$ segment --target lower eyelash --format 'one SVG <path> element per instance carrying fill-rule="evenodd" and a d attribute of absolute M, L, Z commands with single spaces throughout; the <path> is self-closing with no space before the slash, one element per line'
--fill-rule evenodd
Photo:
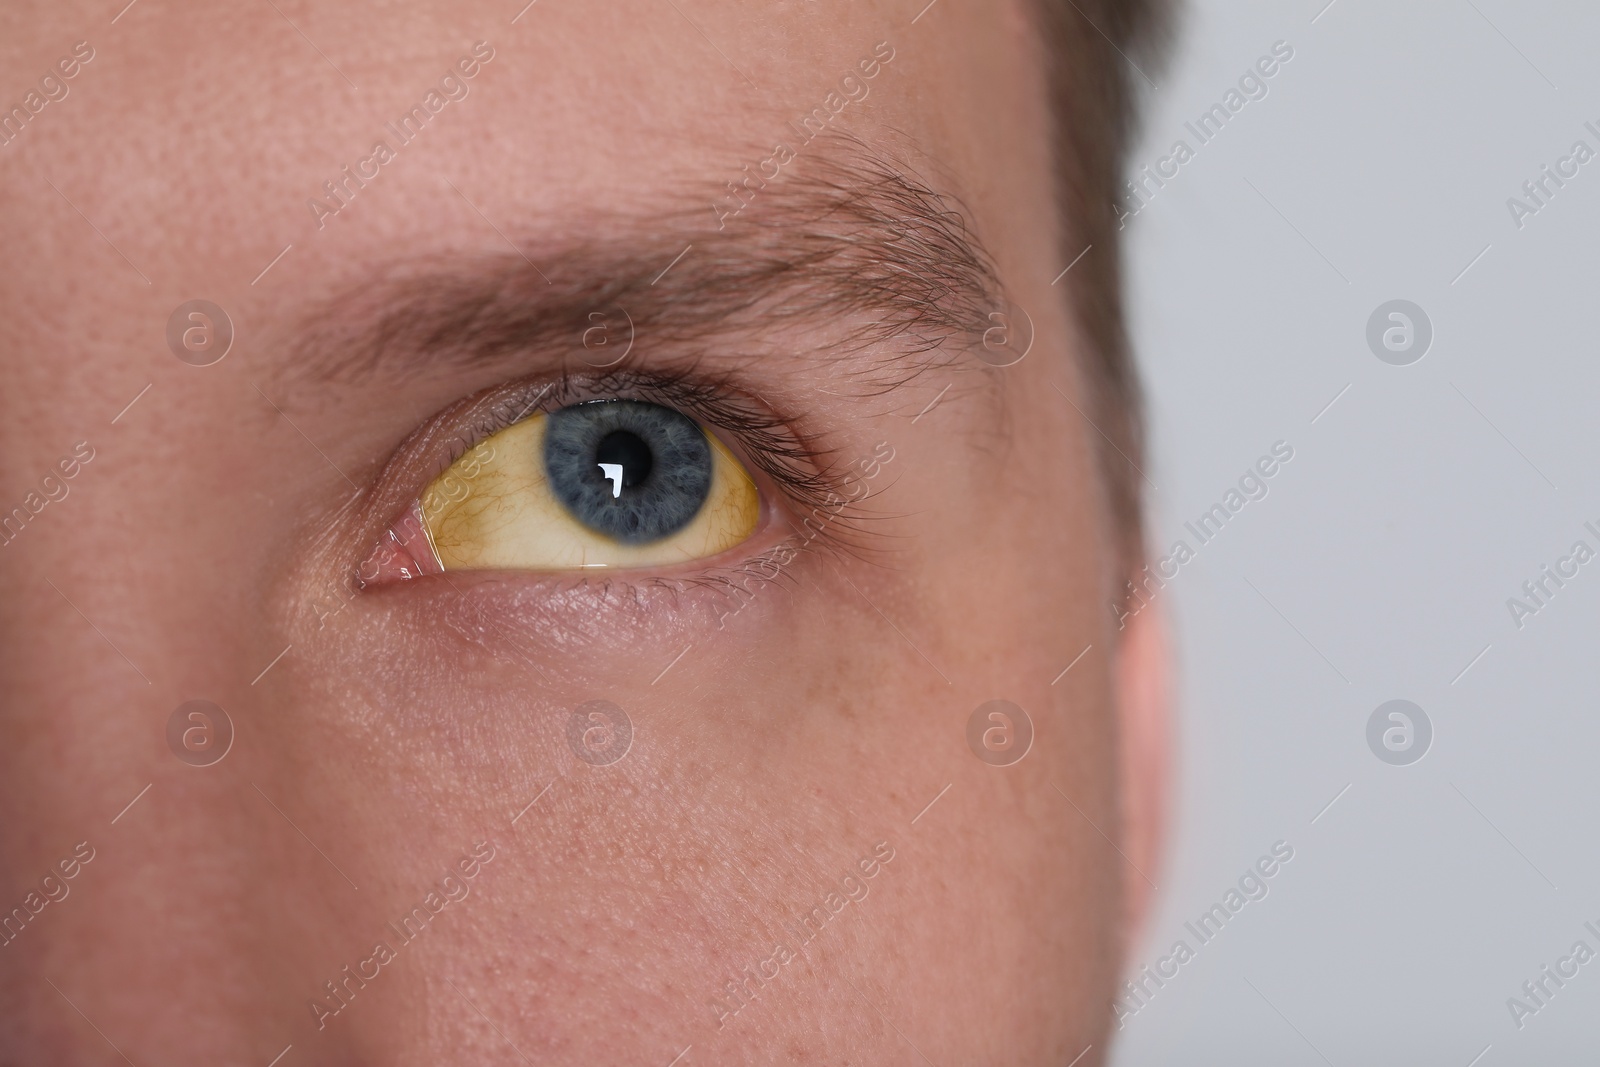
<path fill-rule="evenodd" d="M 644 579 L 653 583 L 673 581 L 680 585 L 714 590 L 722 593 L 735 605 L 731 611 L 718 614 L 718 629 L 724 628 L 727 620 L 761 597 L 766 586 L 782 584 L 792 586 L 798 582 L 792 571 L 801 552 L 791 549 L 791 542 L 787 541 L 735 566 L 725 567 L 697 576 L 674 579 Z"/>

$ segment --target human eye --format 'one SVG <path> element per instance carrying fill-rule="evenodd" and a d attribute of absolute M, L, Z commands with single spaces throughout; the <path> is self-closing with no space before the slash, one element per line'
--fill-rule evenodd
<path fill-rule="evenodd" d="M 389 527 L 360 569 L 363 584 L 377 584 L 460 570 L 556 572 L 611 568 L 667 568 L 720 556 L 750 539 L 763 526 L 764 503 L 756 478 L 697 410 L 729 405 L 712 391 L 673 389 L 636 381 L 608 390 L 605 383 L 564 383 L 555 397 L 540 393 L 542 411 L 510 417 L 504 414 L 515 397 L 475 409 L 476 441 L 435 477 Z M 744 443 L 746 452 L 771 449 L 777 439 L 774 420 L 766 420 L 755 444 Z"/>

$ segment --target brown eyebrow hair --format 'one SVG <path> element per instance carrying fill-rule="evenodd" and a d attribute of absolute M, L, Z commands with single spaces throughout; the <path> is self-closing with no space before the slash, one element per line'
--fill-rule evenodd
<path fill-rule="evenodd" d="M 576 346 L 592 312 L 624 307 L 640 337 L 681 348 L 791 321 L 827 323 L 843 333 L 828 338 L 829 355 L 849 356 L 881 342 L 895 342 L 870 360 L 857 360 L 848 373 L 857 388 L 875 396 L 905 383 L 929 368 L 954 364 L 994 325 L 989 315 L 1007 306 L 993 261 L 969 226 L 959 201 L 934 190 L 907 166 L 845 133 L 815 141 L 787 173 L 753 192 L 748 208 L 721 227 L 707 200 L 672 201 L 644 216 L 618 216 L 585 224 L 598 235 L 577 240 L 546 240 L 534 259 L 511 253 L 388 269 L 329 301 L 304 321 L 293 350 L 296 372 L 321 383 L 363 381 L 381 369 L 400 373 L 506 360 L 552 346 Z"/>

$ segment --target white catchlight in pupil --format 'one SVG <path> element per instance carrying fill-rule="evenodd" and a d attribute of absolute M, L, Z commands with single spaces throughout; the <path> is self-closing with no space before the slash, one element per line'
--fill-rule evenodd
<path fill-rule="evenodd" d="M 613 497 L 620 497 L 622 487 L 631 487 L 642 483 L 650 474 L 654 465 L 654 458 L 650 446 L 638 435 L 627 430 L 620 429 L 609 432 L 599 441 L 596 451 L 596 459 L 606 478 L 613 480 Z M 619 474 L 613 479 L 612 470 Z"/>

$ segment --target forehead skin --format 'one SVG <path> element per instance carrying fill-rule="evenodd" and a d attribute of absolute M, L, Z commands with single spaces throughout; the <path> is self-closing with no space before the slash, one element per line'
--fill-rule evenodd
<path fill-rule="evenodd" d="M 1041 72 L 1024 16 L 1012 3 L 674 1 L 504 3 L 138 3 L 9 3 L 0 14 L 0 103 L 9 108 L 82 39 L 95 55 L 0 153 L 0 456 L 0 510 L 21 504 L 80 440 L 94 456 L 0 553 L 0 907 L 32 914 L 0 951 L 0 1050 L 22 1063 L 216 1062 L 298 1064 L 1057 1063 L 1103 1056 L 1126 870 L 1107 843 L 1118 824 L 1103 521 L 1082 421 L 1058 394 L 1079 394 L 1059 286 Z M 1029 311 L 1037 342 L 1015 367 L 918 374 L 891 395 L 856 396 L 782 353 L 815 348 L 836 322 L 775 324 L 747 375 L 803 414 L 845 464 L 889 441 L 895 457 L 859 516 L 873 551 L 810 556 L 720 629 L 727 594 L 694 586 L 548 585 L 520 578 L 338 594 L 403 491 L 374 488 L 406 436 L 450 403 L 515 375 L 459 366 L 315 385 L 303 325 L 385 270 L 516 254 L 540 268 L 590 238 L 637 245 L 654 266 L 688 202 L 705 204 L 694 234 L 717 225 L 713 206 L 882 42 L 895 54 L 835 122 L 962 204 L 1011 301 Z M 469 87 L 321 228 L 306 206 L 480 40 L 495 50 Z M 481 841 L 494 847 L 469 887 L 321 1026 L 310 1003 L 361 961 Z M 1038 735 L 1025 760 L 1002 770 L 974 759 L 964 738 L 972 709 L 999 697 L 1028 708 Z M 234 749 L 212 768 L 179 763 L 165 740 L 172 709 L 193 697 L 217 701 L 237 725 Z M 164 339 L 172 309 L 195 297 L 222 304 L 238 331 L 226 359 L 202 369 L 175 360 Z M 628 709 L 636 734 L 628 757 L 606 768 L 576 760 L 564 734 L 571 707 L 598 697 Z M 874 850 L 894 856 L 802 946 L 798 920 Z M 31 912 L 40 880 L 84 840 L 95 850 L 60 899 Z M 770 976 L 775 942 L 796 953 Z"/>

